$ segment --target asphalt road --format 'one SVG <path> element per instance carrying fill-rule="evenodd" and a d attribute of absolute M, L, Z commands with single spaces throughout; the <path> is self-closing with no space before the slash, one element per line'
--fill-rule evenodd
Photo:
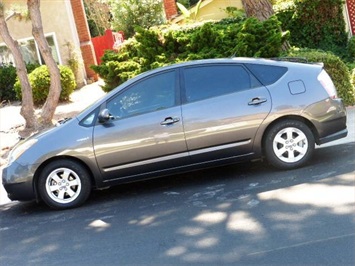
<path fill-rule="evenodd" d="M 46 207 L 32 202 L 28 203 L 11 202 L 0 206 L 0 265 L 195 265 L 355 265 L 355 163 L 354 108 L 350 108 L 349 120 L 350 134 L 346 139 L 316 149 L 314 157 L 308 165 L 300 169 L 289 171 L 278 171 L 261 162 L 239 164 L 117 187 L 107 190 L 94 192 L 87 203 L 80 208 L 66 211 L 51 211 Z"/>

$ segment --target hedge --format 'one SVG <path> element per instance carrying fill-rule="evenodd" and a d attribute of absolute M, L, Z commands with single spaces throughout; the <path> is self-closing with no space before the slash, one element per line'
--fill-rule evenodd
<path fill-rule="evenodd" d="M 287 56 L 294 57 L 302 57 L 306 59 L 312 63 L 320 62 L 324 63 L 324 67 L 325 69 L 331 77 L 337 90 L 338 96 L 343 99 L 344 103 L 347 105 L 355 105 L 355 90 L 353 85 L 351 82 L 351 76 L 349 70 L 344 62 L 337 56 L 331 53 L 318 50 L 310 49 L 289 49 Z"/>
<path fill-rule="evenodd" d="M 50 77 L 47 65 L 42 65 L 34 70 L 28 75 L 33 94 L 33 99 L 35 104 L 40 104 L 44 103 L 48 95 L 50 86 Z M 60 73 L 61 77 L 61 84 L 62 88 L 60 96 L 60 101 L 65 101 L 69 100 L 69 97 L 76 87 L 75 77 L 71 69 L 67 66 L 59 66 Z M 21 99 L 21 86 L 19 80 L 17 80 L 14 86 L 15 91 L 18 99 Z"/>
<path fill-rule="evenodd" d="M 274 16 L 263 22 L 261 22 L 255 18 L 239 19 L 229 19 L 216 22 L 209 22 L 202 24 L 198 24 L 179 26 L 175 25 L 146 29 L 138 28 L 135 37 L 125 42 L 118 53 L 107 51 L 101 59 L 102 64 L 98 66 L 91 66 L 95 70 L 105 82 L 104 90 L 109 91 L 128 79 L 142 72 L 173 63 L 206 58 L 219 58 L 235 56 L 262 57 L 275 57 L 279 55 L 282 49 L 282 45 L 288 38 L 290 34 L 281 32 L 280 23 Z"/>

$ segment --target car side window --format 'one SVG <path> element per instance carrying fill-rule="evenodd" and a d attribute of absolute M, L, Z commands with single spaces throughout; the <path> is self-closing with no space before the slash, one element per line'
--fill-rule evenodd
<path fill-rule="evenodd" d="M 268 65 L 250 64 L 246 64 L 246 66 L 262 83 L 266 86 L 270 85 L 274 83 L 280 79 L 287 71 L 288 69 L 285 67 Z"/>
<path fill-rule="evenodd" d="M 184 70 L 184 81 L 186 101 L 188 102 L 192 102 L 235 92 L 251 88 L 251 78 L 248 72 L 240 65 L 213 65 L 211 66 L 202 66 L 186 68 Z"/>
<path fill-rule="evenodd" d="M 137 83 L 120 93 L 107 102 L 107 108 L 112 116 L 116 118 L 122 118 L 168 108 L 175 105 L 175 71 L 169 71 L 171 72 L 166 72 L 149 77 Z"/>

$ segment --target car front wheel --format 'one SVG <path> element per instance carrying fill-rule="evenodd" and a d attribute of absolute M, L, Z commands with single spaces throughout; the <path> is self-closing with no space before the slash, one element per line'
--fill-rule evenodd
<path fill-rule="evenodd" d="M 38 191 L 43 201 L 50 207 L 56 209 L 65 209 L 77 207 L 84 203 L 90 195 L 91 189 L 91 185 L 90 176 L 87 170 L 80 164 L 74 161 L 68 160 L 60 160 L 56 161 L 53 161 L 44 168 L 39 177 L 38 184 Z"/>
<path fill-rule="evenodd" d="M 267 133 L 265 140 L 265 151 L 266 157 L 270 164 L 281 169 L 291 169 L 299 167 L 305 164 L 313 154 L 315 142 L 312 132 L 307 125 L 302 122 L 295 120 L 284 120 L 274 125 Z"/>

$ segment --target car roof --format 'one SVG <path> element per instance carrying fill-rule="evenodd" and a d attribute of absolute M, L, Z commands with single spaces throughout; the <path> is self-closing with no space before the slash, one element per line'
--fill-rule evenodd
<path fill-rule="evenodd" d="M 185 67 L 201 65 L 222 64 L 255 64 L 275 66 L 285 67 L 289 68 L 293 68 L 316 67 L 321 68 L 322 66 L 314 64 L 309 64 L 297 62 L 285 61 L 281 58 L 270 59 L 260 58 L 236 57 L 229 58 L 205 59 L 188 61 L 180 63 L 177 63 L 161 67 L 151 70 L 142 73 L 128 80 L 116 88 L 112 90 L 99 100 L 91 106 L 79 114 L 76 118 L 81 119 L 87 115 L 93 109 L 93 105 L 97 106 L 109 98 L 118 91 L 134 83 L 138 80 L 154 74 L 173 69 L 181 68 Z"/>
<path fill-rule="evenodd" d="M 184 67 L 191 66 L 199 65 L 218 64 L 253 64 L 268 65 L 284 67 L 290 68 L 305 67 L 313 67 L 315 66 L 320 67 L 324 66 L 320 63 L 312 64 L 307 62 L 306 59 L 300 58 L 273 58 L 269 59 L 261 58 L 236 57 L 235 57 L 230 58 L 206 59 L 188 61 L 180 63 L 177 63 L 165 66 L 144 72 L 132 79 L 143 77 L 142 76 L 160 72 L 166 70 Z"/>

